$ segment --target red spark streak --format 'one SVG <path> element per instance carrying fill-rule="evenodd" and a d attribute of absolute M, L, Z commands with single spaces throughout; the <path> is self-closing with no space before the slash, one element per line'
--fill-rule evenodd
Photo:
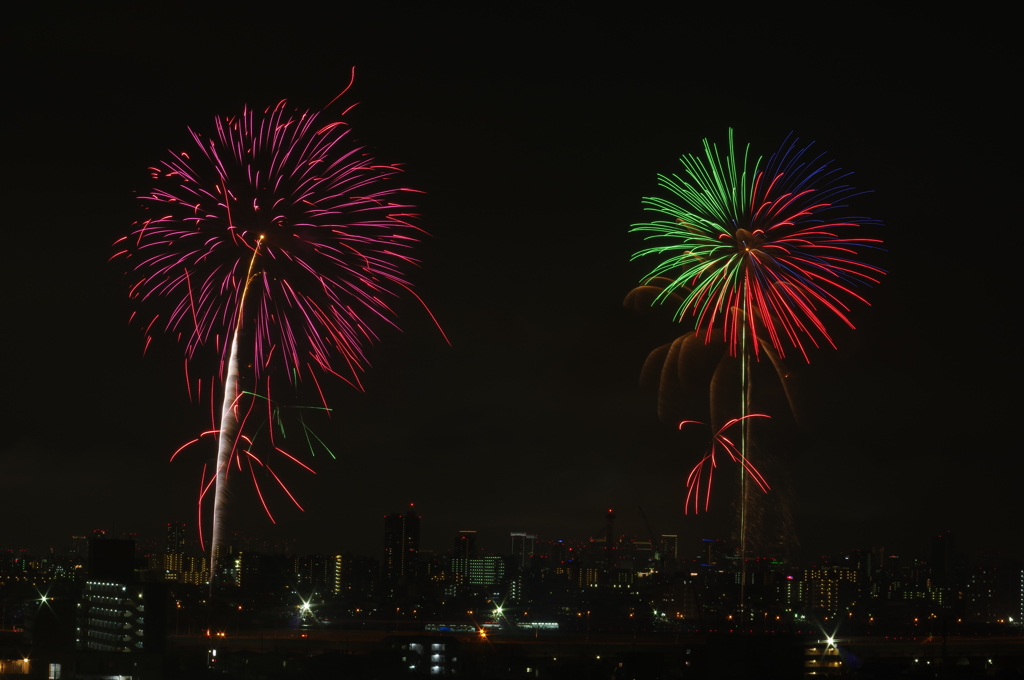
<path fill-rule="evenodd" d="M 170 458 L 170 461 L 173 461 L 176 456 L 184 449 L 189 446 L 199 441 L 199 437 L 188 442 L 180 447 L 174 452 Z"/>
<path fill-rule="evenodd" d="M 709 510 L 713 473 L 714 469 L 717 465 L 717 456 L 720 446 L 733 462 L 739 462 L 765 494 L 771 489 L 761 474 L 736 444 L 725 435 L 726 431 L 733 426 L 751 418 L 771 418 L 764 414 L 751 414 L 746 416 L 729 420 L 712 437 L 710 449 L 691 470 L 687 477 L 686 483 L 688 490 L 684 504 L 684 513 L 688 513 L 692 499 L 694 513 L 699 514 L 699 501 L 701 494 L 701 479 L 706 463 L 708 467 L 707 480 L 704 486 L 705 512 Z M 679 425 L 680 431 L 686 423 L 704 424 L 699 421 L 682 421 Z"/>
<path fill-rule="evenodd" d="M 254 469 L 252 468 L 251 461 L 248 464 L 256 490 L 262 505 L 272 523 L 276 523 L 266 503 L 255 475 Z"/>
<path fill-rule="evenodd" d="M 284 455 L 293 461 L 300 466 L 304 468 L 315 475 L 317 473 L 311 468 L 304 464 L 293 456 L 278 447 L 274 446 L 275 450 Z"/>

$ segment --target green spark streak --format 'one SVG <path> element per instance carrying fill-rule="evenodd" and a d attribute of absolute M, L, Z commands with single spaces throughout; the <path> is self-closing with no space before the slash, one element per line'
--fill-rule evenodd
<path fill-rule="evenodd" d="M 255 448 L 256 442 L 259 434 L 263 427 L 265 423 L 261 423 L 255 431 L 252 436 L 251 441 L 250 448 Z"/>
<path fill-rule="evenodd" d="M 636 253 L 632 260 L 655 254 L 664 258 L 643 280 L 664 277 L 672 280 L 653 301 L 654 305 L 663 302 L 675 292 L 685 298 L 674 314 L 679 321 L 688 313 L 700 317 L 726 304 L 731 290 L 741 296 L 745 284 L 741 275 L 748 262 L 731 241 L 722 241 L 721 234 L 732 238 L 738 228 L 748 226 L 754 182 L 762 161 L 760 156 L 751 165 L 750 144 L 745 146 L 742 160 L 738 159 L 733 131 L 729 128 L 728 153 L 723 156 L 716 145 L 703 139 L 704 157 L 684 155 L 680 158 L 686 177 L 658 175 L 658 185 L 681 199 L 680 204 L 658 197 L 644 197 L 645 209 L 669 218 L 634 224 L 632 231 L 647 232 L 645 239 L 669 239 L 667 244 L 655 244 Z"/>
<path fill-rule="evenodd" d="M 308 428 L 306 426 L 300 414 L 299 420 L 304 429 L 304 433 L 307 443 L 307 445 L 310 451 L 311 455 L 315 457 L 315 452 L 312 446 L 311 440 L 310 440 L 308 432 Z"/>
<path fill-rule="evenodd" d="M 311 434 L 324 448 L 331 455 L 333 459 L 338 459 L 333 452 L 315 432 L 305 425 L 305 424 L 300 415 L 300 422 L 305 430 L 307 434 L 307 442 L 308 440 L 308 435 Z"/>
<path fill-rule="evenodd" d="M 283 439 L 287 437 L 284 424 L 284 420 L 282 417 L 280 408 L 274 408 L 272 418 L 276 423 Z M 319 410 L 332 413 L 333 409 L 321 406 L 292 406 L 288 408 L 298 409 Z M 268 397 L 262 395 L 254 392 L 244 391 L 241 393 L 257 398 L 269 401 Z"/>
<path fill-rule="evenodd" d="M 284 425 L 284 421 L 281 415 L 280 408 L 274 411 L 278 427 L 281 434 L 282 438 L 287 438 Z"/>

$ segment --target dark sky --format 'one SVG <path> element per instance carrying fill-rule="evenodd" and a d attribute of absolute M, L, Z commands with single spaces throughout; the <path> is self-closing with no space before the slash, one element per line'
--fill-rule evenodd
<path fill-rule="evenodd" d="M 169 465 L 169 454 L 209 422 L 206 409 L 187 403 L 180 347 L 164 342 L 142 358 L 138 331 L 125 323 L 130 310 L 122 271 L 105 261 L 138 213 L 132 192 L 147 188 L 146 168 L 185 140 L 186 125 L 207 129 L 213 116 L 288 100 L 299 108 L 322 108 L 358 73 L 348 98 L 355 135 L 385 161 L 406 163 L 409 184 L 424 190 L 421 223 L 432 235 L 420 250 L 424 265 L 416 284 L 453 341 L 450 348 L 415 304 L 401 308 L 403 333 L 383 333 L 363 395 L 336 383 L 327 388 L 336 415 L 317 429 L 340 453 L 338 461 L 316 459 L 316 480 L 295 479 L 305 514 L 275 498 L 278 525 L 270 525 L 246 486 L 238 490 L 231 521 L 254 536 L 299 538 L 301 549 L 379 553 L 384 515 L 415 502 L 423 518 L 424 548 L 445 549 L 458 529 L 477 529 L 484 548 L 503 551 L 509 530 L 533 531 L 543 538 L 585 538 L 602 529 L 605 509 L 615 507 L 622 532 L 644 534 L 640 505 L 657 533 L 678 533 L 684 546 L 732 531 L 728 496 L 718 496 L 710 516 L 683 516 L 684 477 L 701 449 L 657 421 L 654 396 L 637 388 L 646 353 L 685 330 L 626 312 L 620 302 L 649 267 L 628 260 L 641 243 L 627 228 L 642 217 L 640 198 L 655 191 L 655 173 L 677 171 L 679 154 L 699 152 L 702 137 L 724 140 L 727 127 L 768 154 L 789 131 L 825 150 L 875 194 L 858 199 L 858 209 L 883 220 L 887 252 L 878 262 L 892 272 L 854 314 L 857 332 L 837 332 L 838 351 L 814 352 L 807 376 L 814 389 L 814 427 L 794 445 L 793 508 L 804 556 L 876 544 L 909 554 L 924 553 L 929 535 L 952 528 L 965 551 L 1023 553 L 1019 531 L 1021 464 L 1017 391 L 1016 297 L 1011 170 L 1019 156 L 1006 81 L 1009 48 L 972 18 L 898 15 L 790 17 L 675 14 L 632 10 L 626 15 L 491 9 L 429 11 L 376 3 L 377 9 L 255 13 L 251 6 L 177 15 L 173 5 L 132 15 L 96 10 L 14 17 L 6 37 L 4 430 L 0 458 L 0 547 L 64 545 L 69 535 L 100 527 L 149 533 L 168 520 L 193 521 L 203 449 Z"/>

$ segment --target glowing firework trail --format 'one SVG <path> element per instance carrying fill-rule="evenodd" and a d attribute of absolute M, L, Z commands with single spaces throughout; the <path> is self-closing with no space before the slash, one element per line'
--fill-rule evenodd
<path fill-rule="evenodd" d="M 734 462 L 738 462 L 765 493 L 769 491 L 770 487 L 756 467 L 745 457 L 741 448 L 725 432 L 737 423 L 743 427 L 745 421 L 751 418 L 770 418 L 763 414 L 751 414 L 738 418 L 732 419 L 713 434 L 710 448 L 690 472 L 687 478 L 688 493 L 684 505 L 684 512 L 688 513 L 692 498 L 694 513 L 698 514 L 703 479 L 704 506 L 706 512 L 709 508 L 714 469 L 718 466 L 718 454 L 724 452 Z M 681 431 L 687 423 L 702 424 L 697 421 L 682 421 L 677 428 Z"/>
<path fill-rule="evenodd" d="M 140 198 L 150 215 L 115 243 L 116 257 L 126 261 L 131 297 L 141 307 L 153 306 L 162 311 L 145 316 L 145 345 L 159 331 L 184 342 L 189 395 L 193 393 L 188 367 L 203 357 L 212 361 L 223 387 L 219 423 L 212 426 L 218 440 L 217 464 L 209 479 L 203 471 L 199 504 L 213 485 L 215 497 L 211 561 L 221 543 L 228 478 L 233 464 L 241 472 L 245 460 L 264 509 L 271 515 L 251 462 L 255 460 L 295 503 L 295 499 L 265 458 L 262 462 L 251 450 L 256 436 L 244 434 L 257 399 L 266 401 L 252 422 L 266 416 L 272 450 L 312 471 L 274 443 L 273 424 L 284 434 L 278 402 L 270 400 L 270 375 L 284 375 L 295 388 L 309 378 L 329 413 L 316 373 L 334 375 L 361 390 L 360 374 L 368 367 L 364 348 L 377 339 L 374 326 L 396 324 L 389 299 L 413 292 L 405 271 L 419 263 L 410 253 L 423 232 L 412 223 L 417 217 L 404 197 L 415 191 L 396 183 L 399 167 L 377 163 L 361 148 L 350 143 L 348 124 L 340 120 L 324 122 L 316 112 L 290 112 L 283 101 L 259 114 L 245 107 L 241 115 L 214 118 L 214 134 L 207 136 L 190 129 L 192 148 L 176 152 L 151 169 L 154 188 Z M 266 394 L 243 390 L 242 385 L 265 386 Z M 197 379 L 195 394 L 203 395 L 203 379 Z M 212 409 L 215 380 L 209 380 Z"/>

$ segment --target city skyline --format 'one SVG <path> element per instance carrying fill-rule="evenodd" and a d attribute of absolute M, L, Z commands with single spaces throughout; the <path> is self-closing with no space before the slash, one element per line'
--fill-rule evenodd
<path fill-rule="evenodd" d="M 382 554 L 375 557 L 347 553 L 304 554 L 295 543 L 269 546 L 239 535 L 226 537 L 218 584 L 210 591 L 210 572 L 197 545 L 180 546 L 180 524 L 168 525 L 173 539 L 161 552 L 158 541 L 137 536 L 112 537 L 98 530 L 88 537 L 73 537 L 71 548 L 42 555 L 0 551 L 0 581 L 9 602 L 42 600 L 27 594 L 59 593 L 63 600 L 85 584 L 84 598 L 91 588 L 122 590 L 132 584 L 163 600 L 171 588 L 178 607 L 189 610 L 188 616 L 229 603 L 228 611 L 263 611 L 288 620 L 292 602 L 300 618 L 326 627 L 364 619 L 387 620 L 412 615 L 411 620 L 447 620 L 475 631 L 479 624 L 472 610 L 493 611 L 498 618 L 483 625 L 507 631 L 539 623 L 535 615 L 547 616 L 551 628 L 578 629 L 584 609 L 615 630 L 629 623 L 638 606 L 643 610 L 645 632 L 681 630 L 710 632 L 749 611 L 754 616 L 746 623 L 765 632 L 781 632 L 834 619 L 849 634 L 915 632 L 953 624 L 957 635 L 1000 630 L 1009 635 L 1024 622 L 1024 571 L 1020 559 L 979 560 L 958 550 L 955 536 L 949 532 L 930 537 L 930 554 L 924 559 L 897 555 L 878 547 L 849 549 L 800 565 L 765 556 L 740 562 L 736 544 L 710 539 L 680 549 L 677 535 L 638 540 L 619 536 L 610 552 L 604 537 L 587 540 L 535 541 L 533 536 L 514 531 L 504 550 L 493 556 L 475 548 L 475 531 L 458 530 L 448 552 L 419 548 L 419 517 L 412 510 L 384 517 Z M 321 605 L 334 614 L 319 622 L 314 610 Z M 245 623 L 240 614 L 231 626 L 249 627 L 260 619 Z M 749 586 L 746 606 L 741 585 Z"/>
<path fill-rule="evenodd" d="M 1016 368 L 1013 270 L 966 248 L 958 237 L 1005 223 L 1004 208 L 986 196 L 1012 195 L 1007 154 L 981 133 L 1009 121 L 1005 93 L 973 75 L 1001 62 L 998 55 L 977 53 L 961 64 L 939 34 L 864 25 L 877 50 L 820 57 L 778 51 L 780 73 L 808 69 L 806 95 L 793 100 L 767 78 L 732 87 L 730 77 L 760 52 L 750 45 L 713 67 L 681 67 L 671 41 L 638 17 L 635 31 L 597 24 L 577 33 L 574 15 L 519 18 L 527 41 L 487 38 L 485 18 L 418 10 L 379 27 L 383 15 L 369 9 L 335 17 L 342 29 L 277 30 L 265 18 L 242 18 L 245 29 L 282 49 L 235 58 L 240 26 L 214 9 L 207 23 L 141 14 L 121 25 L 104 15 L 24 16 L 14 41 L 13 178 L 8 250 L 9 359 L 4 366 L 6 436 L 0 449 L 0 547 L 44 548 L 94 528 L 146 532 L 173 520 L 193 526 L 195 495 L 203 455 L 169 464 L 171 454 L 209 422 L 208 408 L 188 403 L 180 347 L 170 339 L 147 350 L 127 322 L 126 286 L 108 247 L 138 216 L 133 192 L 147 188 L 147 167 L 184 142 L 188 125 L 205 129 L 214 117 L 287 99 L 298 107 L 321 108 L 344 88 L 355 65 L 353 134 L 390 162 L 403 162 L 410 186 L 425 191 L 420 207 L 427 232 L 415 285 L 453 342 L 449 348 L 421 308 L 400 307 L 402 332 L 392 331 L 371 352 L 364 394 L 340 385 L 324 386 L 335 412 L 315 425 L 340 458 L 316 460 L 317 476 L 295 481 L 305 513 L 276 498 L 277 524 L 270 524 L 250 491 L 237 490 L 228 526 L 273 541 L 295 536 L 314 553 L 332 545 L 375 556 L 382 516 L 413 503 L 424 518 L 422 544 L 446 548 L 454 530 L 477 529 L 481 546 L 492 551 L 515 530 L 547 538 L 599 533 L 608 507 L 625 533 L 645 535 L 641 506 L 656 534 L 729 539 L 735 519 L 724 488 L 706 515 L 684 516 L 685 477 L 705 443 L 657 422 L 654 396 L 639 389 L 638 378 L 646 353 L 680 331 L 677 325 L 632 314 L 620 304 L 647 269 L 628 260 L 641 242 L 627 230 L 642 217 L 641 198 L 705 137 L 722 142 L 730 125 L 766 154 L 790 130 L 855 171 L 856 184 L 874 190 L 857 205 L 884 222 L 886 279 L 853 317 L 857 332 L 836 331 L 840 352 L 815 351 L 803 373 L 814 394 L 813 427 L 781 443 L 798 454 L 789 494 L 803 557 L 869 543 L 913 552 L 913 542 L 952 528 L 967 553 L 993 548 L 1021 558 L 1024 547 L 1011 533 L 1023 463 L 1010 430 L 1015 414 L 1006 396 Z M 203 48 L 139 57 L 149 46 L 175 40 L 194 35 Z"/>
<path fill-rule="evenodd" d="M 555 544 L 578 550 L 594 549 L 603 552 L 607 537 L 607 526 L 586 535 L 580 532 L 545 536 L 523 531 L 497 532 L 484 530 L 426 526 L 430 531 L 427 539 L 420 539 L 425 519 L 414 509 L 406 508 L 404 512 L 385 515 L 375 544 L 366 553 L 341 544 L 324 542 L 308 543 L 291 537 L 276 541 L 239 531 L 231 532 L 226 541 L 229 551 L 297 556 L 310 555 L 344 555 L 378 562 L 383 580 L 392 582 L 415 577 L 415 565 L 420 553 L 430 558 L 465 559 L 493 556 L 509 558 L 521 567 L 528 562 L 523 555 L 550 551 Z M 748 561 L 770 559 L 794 571 L 830 561 L 840 555 L 864 552 L 924 565 L 936 572 L 935 583 L 941 585 L 954 569 L 1019 563 L 1022 558 L 998 546 L 961 547 L 964 538 L 949 530 L 909 536 L 902 546 L 884 545 L 877 542 L 848 543 L 829 551 L 810 551 L 790 557 L 765 550 L 748 552 Z M 34 548 L 0 545 L 0 553 L 9 557 L 25 554 L 37 559 L 50 555 L 85 554 L 84 543 L 93 539 L 132 540 L 138 557 L 175 553 L 191 556 L 201 561 L 203 556 L 194 527 L 185 522 L 171 522 L 166 524 L 166 535 L 159 530 L 147 532 L 125 531 L 119 532 L 98 528 L 68 536 L 64 541 Z M 716 559 L 738 561 L 739 547 L 735 540 L 725 537 L 700 537 L 666 533 L 651 534 L 613 531 L 614 551 L 658 548 L 673 561 L 717 564 Z"/>

